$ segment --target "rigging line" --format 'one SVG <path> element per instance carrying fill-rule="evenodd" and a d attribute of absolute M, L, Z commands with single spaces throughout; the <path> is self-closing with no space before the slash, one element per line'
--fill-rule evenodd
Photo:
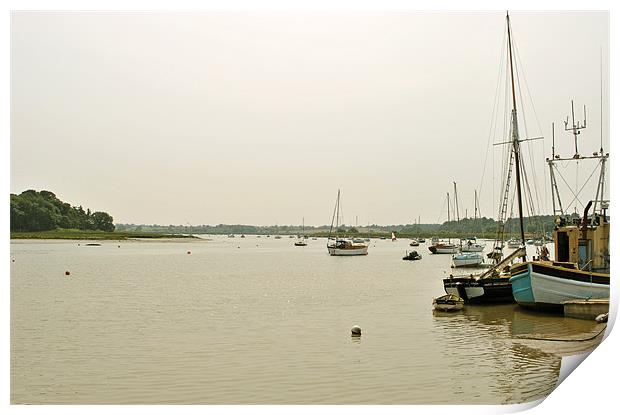
<path fill-rule="evenodd" d="M 502 63 L 504 61 L 505 43 L 506 32 L 503 30 L 503 36 L 501 44 L 502 45 L 500 53 L 500 61 L 498 66 L 497 79 L 491 117 L 491 122 L 489 128 L 489 135 L 488 135 L 485 159 L 483 166 L 483 170 L 478 191 L 478 193 L 481 193 L 482 186 L 486 170 L 488 155 L 492 148 L 490 145 L 493 136 L 494 128 L 494 124 L 496 124 L 497 118 L 497 110 L 499 106 L 499 100 L 500 96 L 499 91 L 499 87 L 501 83 L 503 66 Z"/>
<path fill-rule="evenodd" d="M 599 164 L 601 164 L 601 161 L 599 161 L 588 178 L 576 194 L 568 184 L 560 172 L 558 170 L 558 173 L 573 195 L 574 197 L 573 199 L 565 210 L 568 211 L 568 210 L 576 199 L 583 208 L 585 206 L 578 199 L 579 194 L 580 194 L 598 169 Z"/>
<path fill-rule="evenodd" d="M 537 123 L 539 135 L 542 136 L 542 128 L 535 108 L 530 90 L 529 89 L 529 85 L 525 76 L 524 77 L 524 82 L 526 90 L 530 103 L 534 117 Z M 515 52 L 519 67 L 523 68 L 525 67 L 521 62 L 519 50 L 517 44 L 515 40 L 513 40 Z M 524 74 L 526 72 L 523 70 Z"/>
<path fill-rule="evenodd" d="M 446 205 L 447 202 L 445 201 L 448 199 L 443 198 L 443 204 L 438 217 L 437 218 L 436 223 L 440 224 L 440 219 L 443 215 L 444 209 Z"/>
<path fill-rule="evenodd" d="M 532 197 L 532 186 L 534 189 L 534 193 L 536 201 L 536 205 L 539 211 L 540 205 L 540 198 L 538 190 L 536 183 L 538 182 L 537 175 L 536 167 L 534 161 L 533 147 L 534 143 L 526 142 L 527 146 L 529 158 L 529 162 L 532 176 L 533 176 L 534 185 L 527 184 L 527 192 L 530 199 L 532 212 L 536 211 L 535 210 L 534 200 Z M 525 110 L 521 87 L 521 81 L 518 76 L 518 84 L 520 97 L 521 101 L 520 100 L 521 106 L 524 116 L 522 117 L 525 131 L 528 137 L 528 131 L 526 119 L 525 114 Z M 525 156 L 521 160 L 522 171 L 524 176 L 526 175 Z"/>
<path fill-rule="evenodd" d="M 520 101 L 521 109 L 523 116 L 521 117 L 525 132 L 525 136 L 528 137 L 529 133 L 527 123 L 527 118 L 525 115 L 525 101 L 523 98 L 522 87 L 521 89 L 522 83 L 519 71 L 516 71 L 517 83 Z M 527 148 L 529 155 L 530 166 L 534 181 L 534 195 L 535 193 L 537 203 L 540 199 L 537 186 L 535 184 L 537 182 L 537 175 L 532 148 L 533 146 L 528 142 Z M 522 165 L 522 170 L 525 171 L 525 161 Z M 523 82 L 526 83 L 524 75 L 523 77 Z M 527 190 L 531 192 L 531 187 Z M 517 60 L 519 61 L 517 55 Z M 518 65 L 522 68 L 520 64 Z"/>
<path fill-rule="evenodd" d="M 523 76 L 523 82 L 531 107 L 533 113 L 537 124 L 539 136 L 543 136 L 541 126 L 527 81 L 525 75 L 524 66 L 521 60 L 518 46 L 516 40 L 513 40 L 516 58 L 518 63 L 518 67 L 522 68 Z M 523 97 L 521 86 L 521 77 L 519 77 L 519 72 L 517 72 L 517 77 L 519 89 L 519 94 L 521 101 L 521 107 L 524 115 L 523 120 L 526 136 L 529 136 L 525 114 L 525 101 Z M 530 159 L 530 165 L 533 173 L 534 183 L 538 183 L 536 165 L 534 162 L 535 159 L 533 155 L 533 144 L 528 143 L 528 148 Z M 541 200 L 538 188 L 535 184 L 534 186 L 534 190 L 536 198 L 536 204 L 539 211 L 540 211 L 540 200 Z M 543 145 L 544 147 L 544 140 Z"/>
<path fill-rule="evenodd" d="M 542 220 L 539 215 L 539 211 L 537 211 L 534 205 L 534 201 L 532 197 L 531 190 L 528 179 L 527 175 L 523 175 L 525 176 L 526 188 L 526 207 L 529 211 L 530 223 L 533 216 L 534 218 L 534 226 L 539 230 L 541 235 L 545 234 L 544 233 L 543 228 L 543 224 Z"/>

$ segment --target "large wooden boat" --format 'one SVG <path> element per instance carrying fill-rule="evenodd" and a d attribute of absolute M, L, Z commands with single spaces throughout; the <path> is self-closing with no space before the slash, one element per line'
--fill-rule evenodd
<path fill-rule="evenodd" d="M 565 302 L 580 299 L 605 299 L 610 297 L 610 256 L 609 245 L 610 225 L 608 213 L 609 201 L 604 199 L 605 177 L 605 169 L 609 154 L 603 151 L 601 139 L 601 148 L 591 156 L 583 156 L 578 153 L 577 136 L 585 126 L 585 118 L 583 125 L 575 124 L 573 111 L 573 128 L 564 128 L 574 134 L 575 146 L 575 155 L 569 158 L 562 158 L 556 155 L 553 147 L 551 157 L 547 159 L 551 173 L 553 206 L 556 226 L 553 232 L 554 248 L 554 262 L 543 257 L 511 267 L 511 280 L 514 297 L 518 304 L 525 307 L 561 311 Z M 588 202 L 581 217 L 577 218 L 572 215 L 567 215 L 563 208 L 555 177 L 555 163 L 582 162 L 596 160 L 600 170 L 595 199 Z M 594 209 L 590 215 L 590 208 Z"/>

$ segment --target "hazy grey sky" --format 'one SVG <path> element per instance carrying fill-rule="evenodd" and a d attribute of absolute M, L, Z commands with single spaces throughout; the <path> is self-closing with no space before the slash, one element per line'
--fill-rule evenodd
<path fill-rule="evenodd" d="M 480 188 L 491 123 L 505 29 L 505 12 L 153 12 L 55 12 L 14 12 L 11 21 L 11 193 L 33 188 L 54 191 L 60 199 L 110 213 L 117 222 L 176 224 L 244 223 L 265 225 L 306 223 L 313 225 L 329 223 L 338 187 L 342 189 L 346 222 L 391 224 L 445 220 L 444 199 L 454 180 L 458 182 L 461 215 L 473 215 L 473 189 L 480 189 L 482 215 L 496 217 L 501 151 L 498 146 L 488 154 L 485 179 Z M 513 30 L 527 85 L 522 88 L 526 103 L 530 92 L 537 117 L 526 108 L 527 136 L 545 135 L 545 140 L 531 144 L 545 214 L 551 212 L 544 158 L 551 150 L 551 121 L 556 122 L 556 147 L 561 155 L 572 155 L 572 139 L 562 128 L 573 98 L 580 118 L 584 103 L 588 108 L 588 127 L 581 137 L 582 154 L 600 147 L 600 50 L 604 49 L 604 146 L 608 151 L 608 14 L 604 12 L 511 12 Z M 592 168 L 583 166 L 579 172 L 566 172 L 572 181 L 589 176 Z"/>

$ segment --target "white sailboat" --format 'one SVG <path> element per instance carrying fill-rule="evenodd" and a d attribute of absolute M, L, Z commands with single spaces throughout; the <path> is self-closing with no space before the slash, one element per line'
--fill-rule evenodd
<path fill-rule="evenodd" d="M 341 237 L 338 235 L 339 229 L 340 203 L 340 190 L 338 190 L 337 197 L 329 233 L 327 245 L 328 253 L 333 256 L 351 256 L 368 255 L 368 245 L 363 242 L 356 242 L 352 240 Z M 332 232 L 333 230 L 335 238 L 332 239 Z M 336 226 L 334 231 L 334 221 Z"/>
<path fill-rule="evenodd" d="M 300 238 L 293 244 L 296 246 L 307 246 L 307 244 L 305 241 L 306 238 L 305 233 L 305 218 L 302 218 L 302 234 Z"/>

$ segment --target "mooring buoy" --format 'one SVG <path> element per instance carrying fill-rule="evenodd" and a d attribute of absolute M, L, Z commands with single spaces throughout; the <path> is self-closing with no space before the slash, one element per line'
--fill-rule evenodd
<path fill-rule="evenodd" d="M 191 251 L 187 251 L 187 254 L 191 254 Z"/>
<path fill-rule="evenodd" d="M 70 272 L 69 271 L 65 271 L 65 275 L 68 276 L 70 275 Z"/>
<path fill-rule="evenodd" d="M 357 337 L 361 336 L 361 329 L 359 326 L 355 325 L 351 328 L 351 336 L 353 337 Z"/>

